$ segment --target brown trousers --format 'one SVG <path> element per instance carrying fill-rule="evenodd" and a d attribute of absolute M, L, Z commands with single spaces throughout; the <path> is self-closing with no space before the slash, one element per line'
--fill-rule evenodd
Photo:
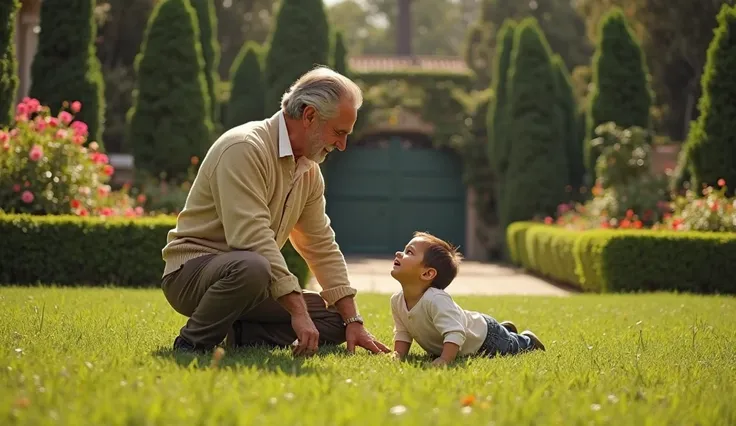
<path fill-rule="evenodd" d="M 190 318 L 180 331 L 181 338 L 198 347 L 211 348 L 220 343 L 227 337 L 226 346 L 252 346 L 256 345 L 289 346 L 297 337 L 292 327 L 290 314 L 274 299 L 270 297 L 268 291 L 271 271 L 269 262 L 262 255 L 247 251 L 233 251 L 228 253 L 206 255 L 187 261 L 180 269 L 165 276 L 162 281 L 162 289 L 167 300 L 177 312 Z M 334 307 L 329 307 L 319 293 L 305 290 L 303 294 L 309 313 L 320 334 L 320 344 L 342 344 L 345 340 L 345 326 L 341 317 Z"/>

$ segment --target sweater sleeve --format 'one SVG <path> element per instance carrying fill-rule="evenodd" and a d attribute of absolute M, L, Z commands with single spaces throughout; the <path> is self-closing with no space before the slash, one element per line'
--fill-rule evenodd
<path fill-rule="evenodd" d="M 400 293 L 395 293 L 391 298 L 391 308 L 394 325 L 393 331 L 394 333 L 394 341 L 401 341 L 409 343 L 413 343 L 413 339 L 400 317 L 398 313 L 399 303 L 401 303 L 401 298 Z"/>
<path fill-rule="evenodd" d="M 292 292 L 302 293 L 297 277 L 290 273 L 285 260 L 275 240 L 275 234 L 270 228 L 270 213 L 267 202 L 267 186 L 268 176 L 265 158 L 261 152 L 251 143 L 247 141 L 236 143 L 224 150 L 211 173 L 210 180 L 215 207 L 221 219 L 228 246 L 234 250 L 246 250 L 255 252 L 265 257 L 271 265 L 270 295 L 275 299 Z"/>
<path fill-rule="evenodd" d="M 328 304 L 332 305 L 339 300 L 345 297 L 355 295 L 357 291 L 350 286 L 347 267 L 344 257 L 335 240 L 335 234 L 330 224 L 330 220 L 325 211 L 326 205 L 324 194 L 325 187 L 323 177 L 319 167 L 315 166 L 309 173 L 315 173 L 316 182 L 311 190 L 303 210 L 295 226 L 290 234 L 290 239 L 296 251 L 303 257 L 323 289 L 321 294 Z"/>
<path fill-rule="evenodd" d="M 443 337 L 443 343 L 452 342 L 462 347 L 466 339 L 466 333 L 463 319 L 463 315 L 459 307 L 454 302 L 448 293 L 440 293 L 433 296 L 428 309 L 434 325 Z"/>

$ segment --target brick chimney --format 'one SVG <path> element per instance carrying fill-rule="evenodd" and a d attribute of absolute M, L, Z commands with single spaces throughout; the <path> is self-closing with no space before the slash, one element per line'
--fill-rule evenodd
<path fill-rule="evenodd" d="M 412 56 L 412 34 L 411 1 L 413 0 L 397 0 L 398 6 L 396 33 L 396 47 L 398 56 Z"/>

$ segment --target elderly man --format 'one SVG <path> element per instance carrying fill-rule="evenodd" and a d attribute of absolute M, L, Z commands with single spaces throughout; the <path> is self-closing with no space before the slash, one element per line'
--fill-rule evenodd
<path fill-rule="evenodd" d="M 175 228 L 169 232 L 166 245 L 162 252 L 166 264 L 161 285 L 166 298 L 176 311 L 189 318 L 174 341 L 174 350 L 207 351 L 225 340 L 228 346 L 263 344 L 286 346 L 298 341 L 293 352 L 298 355 L 313 355 L 321 344 L 346 344 L 351 353 L 357 345 L 375 353 L 391 351 L 365 330 L 354 300 L 356 290 L 350 286 L 346 264 L 325 211 L 324 182 L 319 165 L 333 149 L 344 150 L 362 104 L 362 92 L 353 81 L 325 67 L 319 67 L 301 76 L 283 96 L 280 111 L 268 119 L 246 123 L 229 130 L 216 140 L 203 160 Z M 302 291 L 296 277 L 290 272 L 280 250 L 288 239 L 304 258 L 323 289 L 322 293 Z"/>

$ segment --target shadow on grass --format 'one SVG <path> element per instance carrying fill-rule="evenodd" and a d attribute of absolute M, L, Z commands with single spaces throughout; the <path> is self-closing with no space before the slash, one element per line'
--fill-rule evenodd
<path fill-rule="evenodd" d="M 272 373 L 281 373 L 295 376 L 299 376 L 321 372 L 331 369 L 331 365 L 321 362 L 331 358 L 344 358 L 351 357 L 343 345 L 339 346 L 332 345 L 330 346 L 321 346 L 317 354 L 310 357 L 302 357 L 293 355 L 290 348 L 276 348 L 268 346 L 258 346 L 233 349 L 225 349 L 225 355 L 218 363 L 220 368 L 237 370 L 241 368 L 255 368 Z M 208 369 L 213 367 L 213 352 L 198 354 L 177 352 L 168 347 L 162 347 L 152 352 L 152 355 L 166 361 L 174 362 L 180 366 L 189 369 Z"/>

